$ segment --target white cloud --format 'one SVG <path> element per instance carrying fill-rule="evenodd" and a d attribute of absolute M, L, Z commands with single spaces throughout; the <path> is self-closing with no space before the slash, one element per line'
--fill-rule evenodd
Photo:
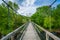
<path fill-rule="evenodd" d="M 2 2 L 2 0 L 0 0 L 0 5 Z"/>
<path fill-rule="evenodd" d="M 24 6 L 31 6 L 35 4 L 33 3 L 37 0 L 26 0 L 21 4 Z"/>
<path fill-rule="evenodd" d="M 22 2 L 22 5 L 24 6 L 20 6 L 20 9 L 18 11 L 19 13 L 26 16 L 26 15 L 30 15 L 31 16 L 36 10 L 36 8 L 37 7 L 33 6 L 35 1 L 37 0 L 26 0 Z"/>
<path fill-rule="evenodd" d="M 25 16 L 30 14 L 31 15 L 36 11 L 36 7 L 34 6 L 33 6 L 35 1 L 37 0 L 24 0 L 20 6 L 19 4 L 20 9 L 18 11 L 19 14 L 24 15 L 25 15 Z M 9 1 L 16 2 L 19 0 L 15 1 L 17 0 L 11 0 Z M 21 6 L 22 5 L 24 6 Z"/>
<path fill-rule="evenodd" d="M 35 14 L 36 8 L 37 7 L 30 7 L 32 6 L 28 7 L 21 7 L 20 5 L 20 9 L 18 11 L 19 13 L 26 16 L 28 15 L 31 16 L 34 12 Z"/>

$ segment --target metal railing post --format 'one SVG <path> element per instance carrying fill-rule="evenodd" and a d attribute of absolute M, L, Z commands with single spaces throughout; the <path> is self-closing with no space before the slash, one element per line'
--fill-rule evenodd
<path fill-rule="evenodd" d="M 49 36 L 46 32 L 46 40 L 49 40 Z"/>
<path fill-rule="evenodd" d="M 11 36 L 11 40 L 14 40 L 14 36 Z"/>

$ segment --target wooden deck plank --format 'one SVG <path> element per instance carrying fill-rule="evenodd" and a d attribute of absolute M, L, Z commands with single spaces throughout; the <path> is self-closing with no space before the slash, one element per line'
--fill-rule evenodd
<path fill-rule="evenodd" d="M 27 28 L 26 32 L 22 40 L 40 40 L 40 39 L 37 33 L 32 24 L 33 23 L 29 23 L 28 27 Z"/>

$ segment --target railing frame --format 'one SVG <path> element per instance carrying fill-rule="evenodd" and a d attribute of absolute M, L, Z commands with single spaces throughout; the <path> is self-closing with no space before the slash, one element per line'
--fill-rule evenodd
<path fill-rule="evenodd" d="M 23 27 L 25 28 L 21 31 L 25 32 L 23 31 L 26 29 L 26 28 L 29 23 L 25 23 L 27 24 L 24 24 L 12 32 L 8 34 L 2 38 L 0 40 L 6 40 L 11 39 L 9 40 L 14 40 L 14 37 L 16 33 L 20 32 L 21 33 L 20 29 Z"/>
<path fill-rule="evenodd" d="M 51 33 L 42 27 L 33 22 L 31 23 L 46 33 L 46 40 L 49 40 L 49 36 L 50 37 L 55 40 L 60 40 L 60 38 Z"/>

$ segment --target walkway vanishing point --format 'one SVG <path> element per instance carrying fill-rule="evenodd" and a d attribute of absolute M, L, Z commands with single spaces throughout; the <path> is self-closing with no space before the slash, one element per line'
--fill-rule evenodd
<path fill-rule="evenodd" d="M 37 33 L 32 24 L 33 23 L 29 23 L 28 27 L 27 28 L 26 32 L 22 40 L 40 40 L 40 39 Z"/>

